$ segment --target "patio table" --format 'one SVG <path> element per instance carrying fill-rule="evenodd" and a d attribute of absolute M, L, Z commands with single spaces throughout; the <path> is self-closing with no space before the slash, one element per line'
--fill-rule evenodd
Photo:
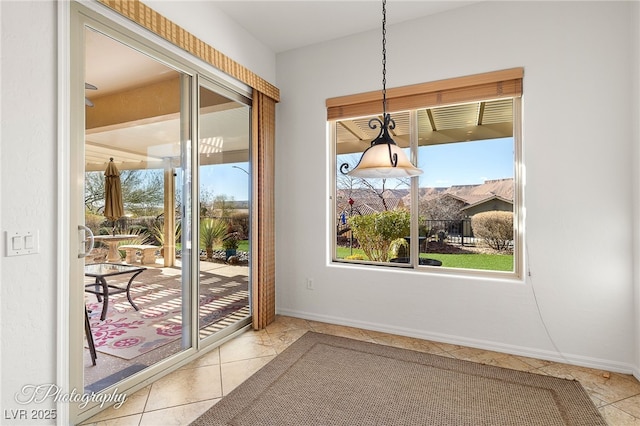
<path fill-rule="evenodd" d="M 108 251 L 107 262 L 115 262 L 120 260 L 120 256 L 118 252 L 118 243 L 124 241 L 133 239 L 138 238 L 138 235 L 130 234 L 119 234 L 115 235 L 96 235 L 93 240 L 105 243 L 108 247 Z"/>
<path fill-rule="evenodd" d="M 102 311 L 100 319 L 105 320 L 108 307 L 108 299 L 110 295 L 119 294 L 125 292 L 129 302 L 136 311 L 138 310 L 130 295 L 130 288 L 135 277 L 148 268 L 143 267 L 133 266 L 121 264 L 105 263 L 99 263 L 85 265 L 84 270 L 85 277 L 95 277 L 95 282 L 90 284 L 85 284 L 85 292 L 96 294 L 99 302 L 104 299 Z M 126 274 L 133 274 L 125 287 L 121 287 L 114 284 L 108 284 L 106 278 Z"/>
<path fill-rule="evenodd" d="M 89 314 L 88 310 L 85 305 L 85 333 L 86 337 L 89 347 L 92 363 L 95 367 L 96 364 L 97 354 L 96 352 L 94 339 L 91 330 L 88 313 Z"/>

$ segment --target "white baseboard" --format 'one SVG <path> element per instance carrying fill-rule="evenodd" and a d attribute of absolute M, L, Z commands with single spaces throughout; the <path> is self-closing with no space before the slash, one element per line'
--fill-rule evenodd
<path fill-rule="evenodd" d="M 426 332 L 422 330 L 391 326 L 384 324 L 360 321 L 339 317 L 323 315 L 295 310 L 283 309 L 277 309 L 277 314 L 332 324 L 352 327 L 433 341 L 458 345 L 540 359 L 624 374 L 632 374 L 640 381 L 640 367 L 614 361 L 552 351 L 535 348 L 512 345 L 496 342 L 437 333 Z"/>

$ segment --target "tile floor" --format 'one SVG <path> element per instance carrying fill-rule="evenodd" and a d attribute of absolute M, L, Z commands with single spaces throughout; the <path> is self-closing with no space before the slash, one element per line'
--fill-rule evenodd
<path fill-rule="evenodd" d="M 640 425 L 640 382 L 632 376 L 477 349 L 410 338 L 289 317 L 278 316 L 275 322 L 265 329 L 257 332 L 249 331 L 167 376 L 129 396 L 126 403 L 118 409 L 109 408 L 83 423 L 85 425 L 107 425 L 111 426 L 140 425 L 187 425 L 254 373 L 307 331 L 314 331 L 399 347 L 518 370 L 579 380 L 610 426 Z"/>
<path fill-rule="evenodd" d="M 140 365 L 149 366 L 156 362 L 180 351 L 180 340 L 163 346 L 129 360 L 124 360 L 120 358 L 100 353 L 97 367 L 93 366 L 89 350 L 84 350 L 84 365 L 85 385 L 89 385 L 118 372 L 129 366 Z M 156 265 L 144 265 L 150 270 L 138 276 L 132 289 L 132 296 L 135 300 L 138 296 L 137 289 L 142 288 L 146 285 L 156 285 L 163 282 L 167 278 L 181 275 L 180 264 L 178 260 L 176 267 L 161 267 L 163 259 L 157 259 Z M 226 284 L 225 278 L 241 279 L 250 275 L 248 266 L 235 265 L 206 261 L 200 261 L 199 271 L 217 275 Z M 238 320 L 234 315 L 213 325 L 200 330 L 200 335 L 204 338 L 213 332 L 218 331 L 220 326 L 234 322 Z M 117 306 L 117 300 L 122 300 L 125 309 L 130 308 L 129 302 L 124 298 L 125 294 L 123 293 L 111 299 L 110 306 Z M 87 304 L 96 300 L 93 294 L 85 293 L 85 299 Z M 178 299 L 170 301 L 166 300 L 167 305 L 173 306 L 174 303 L 181 303 Z M 93 282 L 94 278 L 86 278 L 85 285 Z M 206 291 L 208 285 L 201 287 Z M 138 305 L 144 310 L 143 303 Z M 240 314 L 248 315 L 242 310 Z M 124 281 L 129 278 L 125 276 Z M 157 292 L 161 291 L 156 287 Z"/>

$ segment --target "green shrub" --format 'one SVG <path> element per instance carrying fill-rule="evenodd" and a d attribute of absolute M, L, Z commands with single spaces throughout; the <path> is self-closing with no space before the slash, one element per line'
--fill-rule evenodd
<path fill-rule="evenodd" d="M 365 215 L 353 216 L 348 219 L 349 225 L 360 246 L 368 258 L 373 261 L 385 262 L 389 260 L 390 249 L 393 242 L 410 234 L 410 213 L 405 210 L 391 210 Z"/>
<path fill-rule="evenodd" d="M 200 221 L 200 244 L 206 249 L 207 258 L 212 258 L 214 245 L 220 243 L 226 234 L 227 228 L 226 222 L 217 219 L 205 218 Z"/>
<path fill-rule="evenodd" d="M 234 250 L 238 248 L 239 242 L 238 233 L 236 232 L 231 232 L 227 234 L 226 234 L 222 240 L 222 247 L 226 250 Z"/>
<path fill-rule="evenodd" d="M 150 229 L 150 234 L 154 241 L 154 244 L 157 244 L 161 246 L 165 246 L 165 241 L 164 224 L 161 222 L 156 222 Z M 175 238 L 175 242 L 180 242 L 181 238 L 181 223 L 182 222 L 178 221 L 175 228 L 174 232 Z"/>
<path fill-rule="evenodd" d="M 85 225 L 90 228 L 94 235 L 99 235 L 101 226 L 105 221 L 105 217 L 101 215 L 94 214 L 86 211 L 85 216 Z"/>
<path fill-rule="evenodd" d="M 250 219 L 248 212 L 238 212 L 231 215 L 231 220 L 234 225 L 234 231 L 239 233 L 239 238 L 244 239 L 249 235 Z"/>
<path fill-rule="evenodd" d="M 471 224 L 474 236 L 480 238 L 490 247 L 496 250 L 502 251 L 506 251 L 510 249 L 510 244 L 513 239 L 513 213 L 506 211 L 490 211 L 476 214 L 471 219 Z"/>

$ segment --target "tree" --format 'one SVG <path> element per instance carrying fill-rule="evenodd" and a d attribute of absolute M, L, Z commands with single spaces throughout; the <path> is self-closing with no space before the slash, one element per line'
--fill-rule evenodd
<path fill-rule="evenodd" d="M 348 175 L 341 172 L 341 166 L 347 163 L 348 167 L 344 171 L 352 170 L 356 167 L 357 163 L 356 159 L 351 155 L 346 162 L 338 166 L 337 185 L 337 189 L 346 189 L 345 194 L 347 199 L 351 197 L 353 189 L 366 189 L 373 195 L 377 196 L 380 200 L 383 206 L 384 210 L 390 210 L 384 195 L 389 183 L 396 183 L 394 189 L 404 186 L 409 187 L 411 182 L 410 178 L 376 179 L 370 179 L 354 177 Z"/>
<path fill-rule="evenodd" d="M 123 201 L 130 211 L 139 216 L 157 214 L 164 209 L 164 174 L 162 170 L 145 170 L 135 171 L 131 170 L 121 174 L 123 193 Z"/>
<path fill-rule="evenodd" d="M 140 214 L 146 213 L 151 209 L 157 209 L 162 207 L 164 196 L 164 179 L 162 170 L 120 170 L 123 201 L 128 210 Z M 105 180 L 103 172 L 89 172 L 85 174 L 85 205 L 88 211 L 95 214 L 101 214 L 104 208 L 105 188 Z"/>
<path fill-rule="evenodd" d="M 463 219 L 463 214 L 460 210 L 465 206 L 465 202 L 449 195 L 445 194 L 439 194 L 432 198 L 420 200 L 419 205 L 420 214 L 431 220 L 458 220 Z"/>
<path fill-rule="evenodd" d="M 200 189 L 200 193 L 199 197 L 200 201 L 200 217 L 202 218 L 206 217 L 210 217 L 214 215 L 214 193 L 208 188 L 201 186 Z"/>
<path fill-rule="evenodd" d="M 219 213 L 219 217 L 226 218 L 230 217 L 230 212 L 234 207 L 234 197 L 225 194 L 221 194 L 214 197 L 213 204 L 215 210 Z"/>

